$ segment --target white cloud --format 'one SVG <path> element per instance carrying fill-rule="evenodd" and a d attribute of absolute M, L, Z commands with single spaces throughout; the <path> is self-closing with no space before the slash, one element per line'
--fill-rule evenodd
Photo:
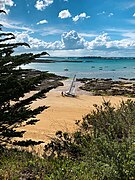
<path fill-rule="evenodd" d="M 59 35 L 63 33 L 64 31 L 65 30 L 54 28 L 56 27 L 46 27 L 45 29 L 44 27 L 42 34 L 41 35 L 43 36 L 54 35 L 58 34 L 56 35 L 60 34 Z"/>
<path fill-rule="evenodd" d="M 11 11 L 5 7 L 7 6 L 10 6 L 11 7 L 16 5 L 14 4 L 13 0 L 0 0 L 0 9 L 5 10 L 7 14 Z"/>
<path fill-rule="evenodd" d="M 108 35 L 106 34 L 108 33 L 104 33 L 104 34 L 98 36 L 93 40 L 89 42 L 87 42 L 85 43 L 86 47 L 86 48 L 91 49 L 99 49 L 105 47 L 106 47 L 106 42 L 110 39 Z"/>
<path fill-rule="evenodd" d="M 47 24 L 49 22 L 46 20 L 42 20 L 38 22 L 37 25 L 42 24 Z"/>
<path fill-rule="evenodd" d="M 14 2 L 11 0 L 5 0 L 5 5 L 12 6 L 14 5 Z"/>
<path fill-rule="evenodd" d="M 135 40 L 135 31 L 129 31 L 127 32 L 122 34 L 123 37 L 130 38 Z"/>
<path fill-rule="evenodd" d="M 62 36 L 61 40 L 64 45 L 64 47 L 63 45 L 64 49 L 83 49 L 84 47 L 85 40 L 80 36 L 78 34 L 76 31 L 72 30 L 72 31 L 65 33 L 62 34 Z"/>
<path fill-rule="evenodd" d="M 53 3 L 53 0 L 37 0 L 35 6 L 35 7 L 37 10 L 41 10 L 41 11 L 45 9 L 45 8 Z"/>
<path fill-rule="evenodd" d="M 110 17 L 114 15 L 113 13 L 109 13 L 108 17 Z"/>
<path fill-rule="evenodd" d="M 134 51 L 135 47 L 135 39 L 128 38 L 124 38 L 120 40 L 112 40 L 107 33 L 104 33 L 95 37 L 93 40 L 89 41 L 87 41 L 79 35 L 76 31 L 73 30 L 62 34 L 61 38 L 59 41 L 51 42 L 46 42 L 37 38 L 31 37 L 34 35 L 27 31 L 21 32 L 15 32 L 16 40 L 11 40 L 11 42 L 26 42 L 30 44 L 31 49 L 28 49 L 26 46 L 25 49 L 26 51 L 30 51 L 34 52 L 43 51 L 47 50 L 48 52 L 52 50 L 54 50 L 52 52 L 57 50 L 57 52 L 70 52 L 74 53 L 87 52 L 92 52 L 96 54 L 98 52 L 99 55 L 107 54 L 108 56 L 114 54 L 115 56 L 118 55 L 125 55 L 121 53 L 129 54 L 128 53 L 133 55 L 134 54 L 135 55 Z M 129 35 L 128 35 L 126 36 L 131 36 Z"/>
<path fill-rule="evenodd" d="M 70 10 L 63 10 L 60 12 L 59 13 L 58 17 L 62 19 L 69 18 L 71 17 L 71 15 L 69 11 Z"/>
<path fill-rule="evenodd" d="M 116 51 L 114 52 L 121 50 L 125 50 L 127 51 L 134 50 L 135 46 L 135 40 L 129 39 L 131 38 L 127 38 L 120 40 L 111 40 L 111 38 L 107 35 L 109 34 L 105 33 L 103 34 L 98 36 L 93 40 L 89 42 L 86 42 L 85 45 L 87 49 L 94 50 L 98 50 L 106 52 L 111 52 Z"/>
<path fill-rule="evenodd" d="M 16 37 L 15 41 L 19 42 L 23 42 L 27 41 L 27 39 L 29 35 L 30 34 L 26 31 L 22 32 L 21 33 L 19 32 L 14 33 L 15 37 Z M 12 41 L 14 41 L 13 39 Z"/>
<path fill-rule="evenodd" d="M 107 12 L 103 11 L 99 13 L 96 14 L 99 15 L 103 15 Z"/>
<path fill-rule="evenodd" d="M 123 7 L 126 9 L 130 9 L 135 7 L 135 2 L 131 1 L 127 3 L 126 4 L 125 2 Z"/>
<path fill-rule="evenodd" d="M 60 41 L 50 42 L 46 42 L 37 38 L 32 37 L 31 35 L 32 34 L 27 31 L 21 32 L 17 32 L 15 33 L 16 39 L 14 40 L 9 41 L 11 42 L 26 42 L 30 45 L 31 49 L 31 51 L 35 51 L 52 50 L 67 50 L 80 49 L 84 49 L 84 45 L 85 41 L 81 36 L 80 37 L 76 31 L 72 30 L 72 31 L 64 33 L 61 35 L 61 39 Z"/>
<path fill-rule="evenodd" d="M 80 19 L 85 19 L 86 17 L 86 19 L 91 17 L 89 16 L 87 16 L 86 13 L 82 13 L 78 15 L 76 15 L 76 16 L 72 18 L 74 22 L 78 21 Z"/>
<path fill-rule="evenodd" d="M 116 28 L 106 28 L 108 29 L 104 29 L 107 31 L 117 33 L 125 33 L 130 31 L 130 29 L 126 29 Z"/>
<path fill-rule="evenodd" d="M 135 19 L 128 19 L 127 22 L 131 24 L 135 24 Z"/>
<path fill-rule="evenodd" d="M 114 15 L 112 12 L 107 15 L 108 14 L 104 11 L 96 14 L 99 16 L 104 15 L 106 14 L 109 18 L 110 17 Z"/>
<path fill-rule="evenodd" d="M 20 30 L 24 30 L 33 32 L 33 29 L 32 29 L 28 27 L 22 26 L 22 24 L 21 23 L 13 22 L 5 20 L 1 21 L 0 20 L 0 24 L 4 25 L 2 26 L 8 29 L 13 29 Z"/>
<path fill-rule="evenodd" d="M 135 30 L 129 29 L 122 29 L 114 28 L 110 28 L 105 30 L 107 31 L 111 34 L 113 34 L 126 38 L 130 39 L 128 38 L 135 39 Z"/>
<path fill-rule="evenodd" d="M 50 42 L 46 42 L 37 38 L 32 37 L 30 32 L 26 31 L 22 32 L 15 32 L 14 34 L 16 38 L 16 39 L 8 41 L 7 43 L 13 43 L 22 42 L 26 42 L 30 45 L 30 49 L 26 47 L 20 47 L 19 50 L 21 49 L 21 50 L 25 48 L 26 50 L 31 51 L 41 51 L 48 50 L 63 49 L 63 43 L 60 41 Z"/>
<path fill-rule="evenodd" d="M 79 33 L 80 36 L 84 37 L 88 37 L 89 38 L 97 36 L 96 34 L 90 33 Z"/>
<path fill-rule="evenodd" d="M 135 17 L 135 13 L 134 12 L 133 17 Z"/>

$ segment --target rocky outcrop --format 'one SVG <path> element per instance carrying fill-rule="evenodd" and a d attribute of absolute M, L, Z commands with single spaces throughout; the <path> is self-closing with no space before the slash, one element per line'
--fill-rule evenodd
<path fill-rule="evenodd" d="M 93 95 L 109 95 L 114 96 L 118 95 L 131 97 L 135 97 L 135 85 L 133 79 L 131 80 L 133 81 L 126 81 L 124 78 L 123 81 L 114 81 L 111 79 L 97 79 L 93 78 L 93 79 L 84 78 L 82 79 L 77 79 L 80 81 L 85 84 L 80 87 L 83 91 L 84 90 L 92 92 Z"/>

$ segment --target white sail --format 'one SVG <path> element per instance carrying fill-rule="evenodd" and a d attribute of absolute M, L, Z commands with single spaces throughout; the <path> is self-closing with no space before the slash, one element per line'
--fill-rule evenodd
<path fill-rule="evenodd" d="M 76 75 L 75 75 L 71 84 L 69 91 L 68 91 L 64 94 L 67 96 L 73 96 L 74 98 L 75 94 L 75 86 L 76 88 L 75 84 L 76 80 Z"/>

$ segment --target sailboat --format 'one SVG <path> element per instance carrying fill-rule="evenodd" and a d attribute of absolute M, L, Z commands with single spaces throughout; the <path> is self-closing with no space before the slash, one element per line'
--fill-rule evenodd
<path fill-rule="evenodd" d="M 77 75 L 74 75 L 73 80 L 69 89 L 69 91 L 65 92 L 64 95 L 70 97 L 76 97 L 75 90 L 76 86 L 75 88 L 76 76 Z"/>

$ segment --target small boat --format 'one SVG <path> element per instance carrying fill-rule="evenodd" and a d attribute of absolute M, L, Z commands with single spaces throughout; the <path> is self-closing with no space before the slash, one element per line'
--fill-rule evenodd
<path fill-rule="evenodd" d="M 75 74 L 73 80 L 69 89 L 70 90 L 66 92 L 65 91 L 64 96 L 71 97 L 76 97 L 75 90 L 76 86 L 75 88 L 76 76 Z"/>
<path fill-rule="evenodd" d="M 64 71 L 68 71 L 67 67 L 66 69 L 65 67 Z"/>

